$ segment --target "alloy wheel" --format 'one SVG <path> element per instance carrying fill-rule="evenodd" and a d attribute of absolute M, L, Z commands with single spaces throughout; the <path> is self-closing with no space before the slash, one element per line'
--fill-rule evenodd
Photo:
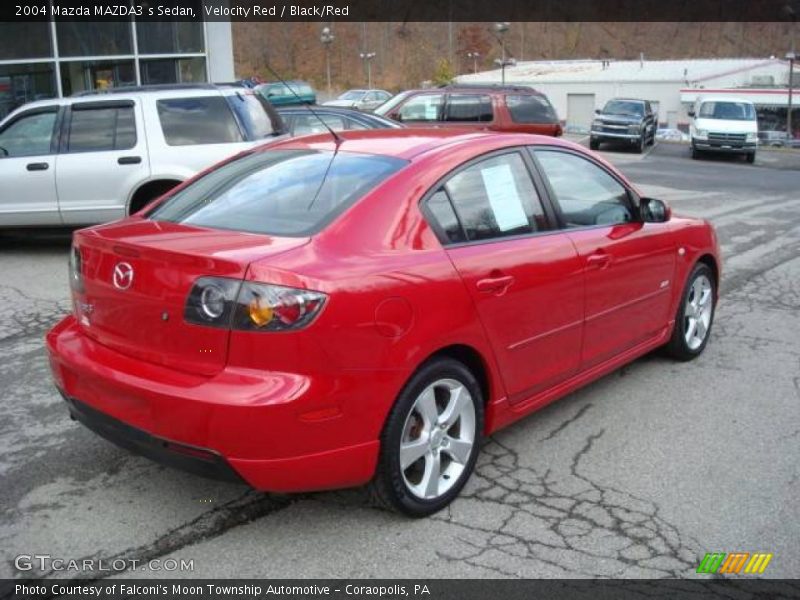
<path fill-rule="evenodd" d="M 476 435 L 476 416 L 474 399 L 465 385 L 454 379 L 440 379 L 427 386 L 416 399 L 406 419 L 401 438 L 399 451 L 400 467 L 405 485 L 414 496 L 427 500 L 439 498 L 454 486 L 461 478 L 472 454 Z"/>
<path fill-rule="evenodd" d="M 694 280 L 690 291 L 687 296 L 684 311 L 684 338 L 688 347 L 692 350 L 699 348 L 705 340 L 711 323 L 713 308 L 713 290 L 711 282 L 706 275 L 700 274 Z"/>

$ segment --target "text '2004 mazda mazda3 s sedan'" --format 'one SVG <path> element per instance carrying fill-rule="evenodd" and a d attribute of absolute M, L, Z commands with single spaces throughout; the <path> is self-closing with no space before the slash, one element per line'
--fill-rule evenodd
<path fill-rule="evenodd" d="M 71 261 L 74 312 L 47 335 L 53 374 L 74 418 L 118 444 L 155 459 L 209 476 L 236 479 L 260 490 L 286 492 L 328 489 L 369 484 L 377 501 L 417 517 L 439 510 L 456 496 L 472 472 L 482 437 L 659 346 L 683 361 L 699 355 L 707 343 L 717 297 L 720 266 L 715 231 L 703 220 L 673 217 L 661 201 L 641 197 L 616 169 L 577 145 L 557 139 L 521 134 L 449 133 L 438 130 L 382 130 L 320 135 L 288 140 L 238 156 L 188 181 L 133 217 L 75 232 Z"/>

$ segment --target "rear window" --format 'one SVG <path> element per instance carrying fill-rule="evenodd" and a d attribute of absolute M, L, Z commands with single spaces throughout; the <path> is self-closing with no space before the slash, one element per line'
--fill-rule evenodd
<path fill-rule="evenodd" d="M 506 103 L 513 121 L 519 123 L 531 123 L 552 124 L 558 120 L 555 111 L 545 96 L 530 95 L 506 95 Z"/>
<path fill-rule="evenodd" d="M 148 215 L 150 219 L 198 226 L 281 236 L 305 236 L 318 232 L 334 218 L 384 180 L 407 164 L 404 160 L 383 156 L 298 150 L 260 152 L 243 156 L 210 172 L 163 202 Z"/>
<path fill-rule="evenodd" d="M 228 100 L 236 115 L 245 130 L 249 140 L 261 139 L 274 134 L 283 132 L 284 126 L 280 118 L 261 97 L 251 92 L 238 93 L 228 96 Z"/>
<path fill-rule="evenodd" d="M 445 121 L 454 122 L 489 122 L 493 120 L 493 115 L 491 97 L 487 95 L 466 95 L 452 94 L 448 97 Z"/>
<path fill-rule="evenodd" d="M 226 101 L 222 96 L 198 97 L 157 100 L 157 108 L 162 129 L 167 145 L 174 146 L 201 144 L 234 143 L 243 141 L 242 134 Z"/>

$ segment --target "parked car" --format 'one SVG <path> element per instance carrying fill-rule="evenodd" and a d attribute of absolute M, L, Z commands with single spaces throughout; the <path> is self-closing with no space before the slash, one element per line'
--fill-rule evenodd
<path fill-rule="evenodd" d="M 325 106 L 316 106 L 312 109 L 302 106 L 281 107 L 276 110 L 283 120 L 290 135 L 296 136 L 327 132 L 323 122 L 335 131 L 367 129 L 388 129 L 400 128 L 404 126 L 389 119 L 374 114 L 346 108 Z"/>
<path fill-rule="evenodd" d="M 660 346 L 682 361 L 698 357 L 708 342 L 719 284 L 719 252 L 713 228 L 701 219 L 673 217 L 663 201 L 642 197 L 617 169 L 576 144 L 543 136 L 449 132 L 443 129 L 384 129 L 288 139 L 226 161 L 171 192 L 144 211 L 117 222 L 75 232 L 69 271 L 75 310 L 47 334 L 53 376 L 74 418 L 120 445 L 166 463 L 209 476 L 246 482 L 256 489 L 291 492 L 370 484 L 376 499 L 416 517 L 440 510 L 456 496 L 473 470 L 483 437 Z"/>
<path fill-rule="evenodd" d="M 554 109 L 545 95 L 528 87 L 519 86 L 469 85 L 455 85 L 442 88 L 406 91 L 376 108 L 374 112 L 411 126 L 423 126 L 452 127 L 511 132 L 532 133 L 554 136 L 562 135 L 563 129 Z"/>
<path fill-rule="evenodd" d="M 251 91 L 239 86 L 181 85 L 114 89 L 106 92 L 33 102 L 20 107 L 0 123 L 0 227 L 83 225 L 110 221 L 138 211 L 149 202 L 198 172 L 228 156 L 262 143 L 267 139 L 283 134 L 285 128 L 279 116 L 268 104 Z"/>
<path fill-rule="evenodd" d="M 272 82 L 256 85 L 254 89 L 265 99 L 271 104 L 275 106 L 281 106 L 303 104 L 316 104 L 317 100 L 316 93 L 309 83 L 302 81 L 289 81 L 285 82 Z"/>
<path fill-rule="evenodd" d="M 691 118 L 690 133 L 693 159 L 701 158 L 702 153 L 710 151 L 744 155 L 749 163 L 754 163 L 758 142 L 758 125 L 755 107 L 751 101 L 742 99 L 734 99 L 726 97 L 703 97 L 698 100 L 689 114 Z"/>
<path fill-rule="evenodd" d="M 621 143 L 634 146 L 641 154 L 646 146 L 655 142 L 657 125 L 658 121 L 650 102 L 646 100 L 622 98 L 614 98 L 606 103 L 603 109 L 594 111 L 597 115 L 592 123 L 590 137 L 590 149 L 597 150 L 604 142 Z"/>
<path fill-rule="evenodd" d="M 359 89 L 355 90 L 349 90 L 340 95 L 337 99 L 323 103 L 326 106 L 336 106 L 340 107 L 353 108 L 364 111 L 369 111 L 373 110 L 391 98 L 391 94 L 383 90 L 367 89 Z"/>

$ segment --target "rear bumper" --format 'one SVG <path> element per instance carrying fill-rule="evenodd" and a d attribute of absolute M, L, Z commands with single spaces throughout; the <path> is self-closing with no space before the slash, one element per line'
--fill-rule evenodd
<path fill-rule="evenodd" d="M 362 374 L 310 375 L 228 368 L 211 377 L 191 375 L 125 356 L 95 342 L 81 331 L 73 317 L 66 318 L 46 336 L 51 368 L 57 387 L 67 399 L 72 415 L 92 430 L 123 447 L 171 466 L 216 479 L 243 480 L 256 489 L 279 492 L 309 491 L 362 485 L 373 477 L 379 450 L 378 436 L 385 412 L 348 411 L 345 400 L 367 391 L 375 399 L 386 393 L 388 407 L 393 397 L 394 378 L 377 376 L 365 387 Z"/>
<path fill-rule="evenodd" d="M 78 400 L 69 397 L 62 392 L 62 396 L 67 403 L 71 417 L 99 435 L 121 447 L 160 463 L 205 477 L 225 481 L 245 483 L 222 456 L 212 451 L 182 444 L 152 435 L 105 414 Z"/>

